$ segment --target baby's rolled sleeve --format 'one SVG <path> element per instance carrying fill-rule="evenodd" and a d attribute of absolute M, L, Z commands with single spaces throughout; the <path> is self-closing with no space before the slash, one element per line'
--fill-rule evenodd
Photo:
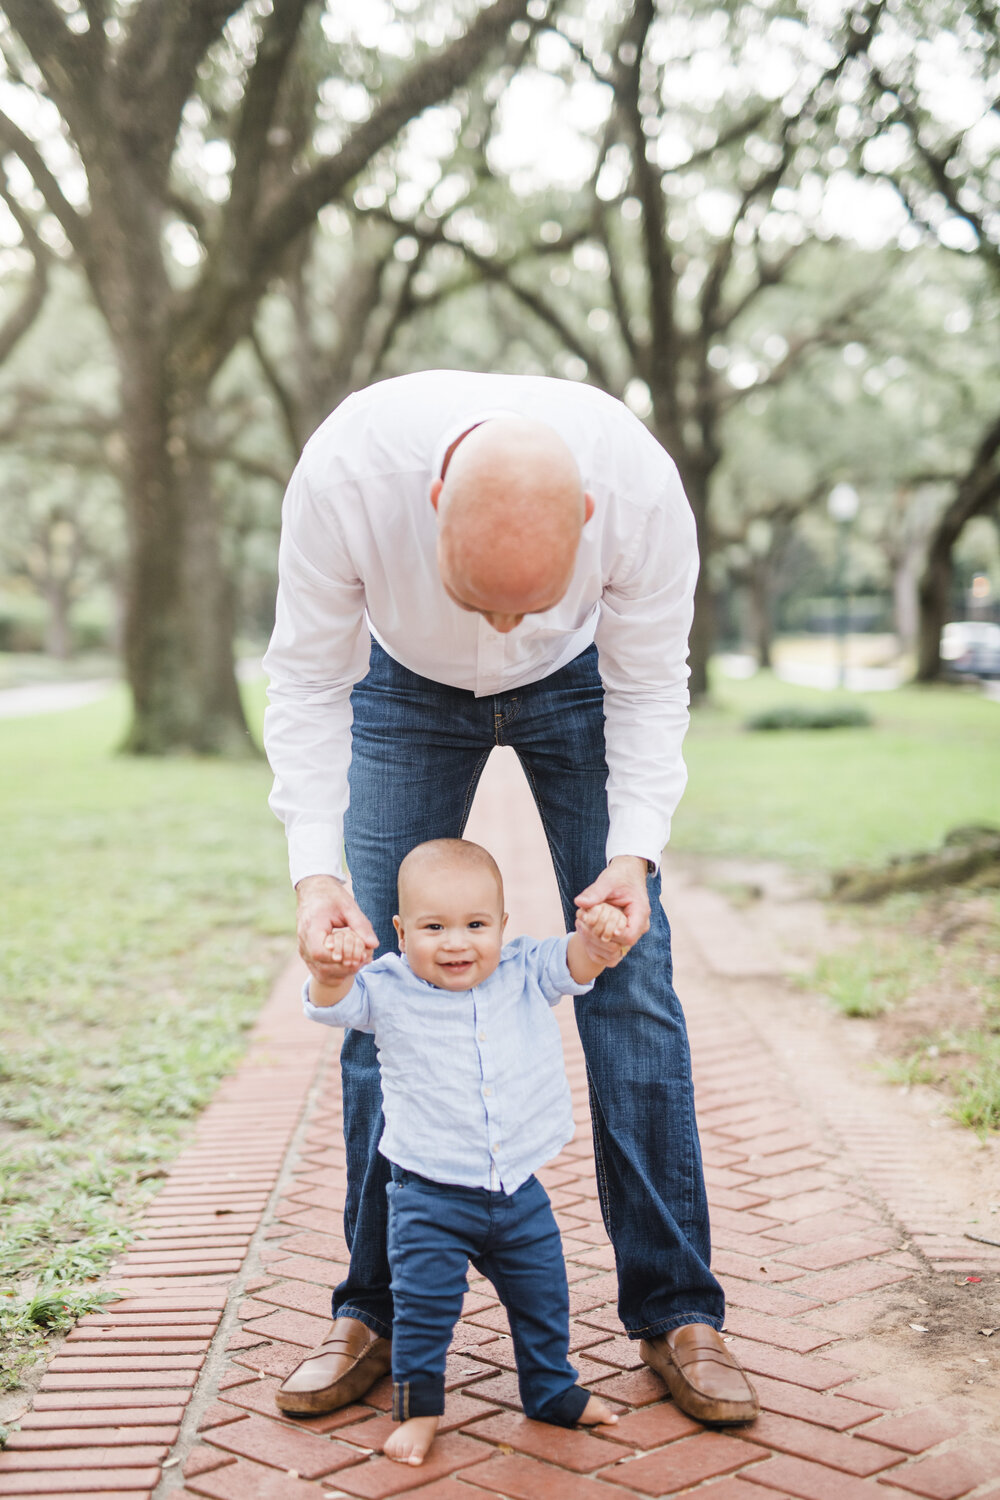
<path fill-rule="evenodd" d="M 335 1005 L 322 1007 L 312 1004 L 309 993 L 309 979 L 304 983 L 302 992 L 303 1012 L 308 1019 L 339 1028 L 373 1032 L 375 1028 L 372 1020 L 370 997 L 360 975 L 345 996 Z"/>
<path fill-rule="evenodd" d="M 527 956 L 527 965 L 529 972 L 533 972 L 540 991 L 550 1006 L 555 1006 L 564 995 L 584 995 L 593 988 L 594 980 L 582 983 L 574 979 L 568 967 L 567 957 L 568 937 L 541 940 L 530 949 Z"/>

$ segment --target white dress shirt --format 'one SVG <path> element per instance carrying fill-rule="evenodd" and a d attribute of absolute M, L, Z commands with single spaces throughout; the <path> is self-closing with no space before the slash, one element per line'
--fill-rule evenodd
<path fill-rule="evenodd" d="M 436 1181 L 513 1193 L 537 1169 L 557 1155 L 573 1134 L 571 1097 L 564 1066 L 560 1031 L 552 1010 L 564 995 L 585 995 L 594 985 L 575 981 L 567 966 L 567 937 L 539 940 L 521 937 L 504 946 L 498 967 L 474 988 L 457 992 L 444 990 L 414 975 L 405 957 L 389 953 L 362 969 L 344 999 L 330 1007 L 313 1006 L 307 981 L 302 994 L 305 1015 L 325 1024 L 373 1033 L 380 1063 L 384 1124 L 378 1150 L 393 1163 Z"/>
<path fill-rule="evenodd" d="M 657 863 L 687 777 L 680 749 L 688 721 L 687 652 L 698 563 L 694 521 L 674 463 L 639 420 L 621 403 L 591 386 L 544 377 L 432 371 L 386 380 L 346 399 L 311 437 L 290 480 L 283 507 L 275 629 L 263 663 L 270 680 L 264 743 L 275 777 L 270 803 L 287 828 L 292 883 L 314 873 L 343 876 L 342 840 L 351 748 L 350 690 L 367 673 L 371 632 L 392 658 L 424 677 L 483 696 L 501 694 L 550 675 L 596 641 L 604 690 L 610 826 L 606 857 L 632 853 Z M 449 444 L 478 421 L 504 414 L 526 415 L 548 424 L 569 445 L 596 509 L 584 528 L 572 582 L 560 603 L 503 634 L 448 599 L 436 562 L 437 519 L 429 495 Z"/>

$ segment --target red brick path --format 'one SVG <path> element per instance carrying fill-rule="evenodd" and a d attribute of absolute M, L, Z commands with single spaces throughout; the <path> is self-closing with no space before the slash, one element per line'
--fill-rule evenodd
<path fill-rule="evenodd" d="M 582 1382 L 614 1401 L 622 1417 L 614 1429 L 566 1432 L 527 1420 L 520 1414 L 506 1321 L 489 1284 L 473 1280 L 450 1360 L 448 1410 L 429 1462 L 416 1471 L 393 1464 L 378 1452 L 390 1425 L 388 1380 L 362 1404 L 310 1421 L 283 1420 L 272 1403 L 274 1387 L 328 1327 L 329 1287 L 345 1269 L 340 1220 L 345 1185 L 335 1038 L 300 1019 L 295 970 L 281 982 L 259 1021 L 246 1062 L 220 1090 L 143 1222 L 141 1236 L 110 1278 L 125 1298 L 83 1319 L 51 1362 L 30 1410 L 0 1456 L 0 1497 L 148 1500 L 153 1494 L 237 1500 L 310 1500 L 419 1494 L 421 1500 L 632 1500 L 690 1492 L 707 1500 L 902 1500 L 1000 1496 L 1000 1440 L 984 1433 L 979 1407 L 926 1397 L 927 1382 L 880 1378 L 855 1364 L 851 1344 L 891 1290 L 930 1268 L 916 1249 L 934 1247 L 938 1267 L 967 1274 L 997 1266 L 998 1255 L 933 1222 L 934 1205 L 920 1200 L 918 1165 L 854 1114 L 831 1130 L 733 998 L 743 976 L 754 969 L 753 933 L 678 895 L 679 985 L 691 1028 L 717 1268 L 730 1300 L 726 1333 L 759 1387 L 764 1412 L 749 1429 L 707 1431 L 678 1411 L 622 1333 L 615 1313 L 613 1260 L 596 1199 L 583 1063 L 568 1004 L 559 1007 L 578 1124 L 577 1137 L 542 1175 L 559 1217 L 571 1281 L 572 1347 Z M 493 848 L 505 872 L 513 933 L 558 931 L 554 886 L 526 790 L 508 759 L 496 756 L 468 832 Z M 685 924 L 702 922 L 724 953 L 713 975 L 700 969 Z"/>

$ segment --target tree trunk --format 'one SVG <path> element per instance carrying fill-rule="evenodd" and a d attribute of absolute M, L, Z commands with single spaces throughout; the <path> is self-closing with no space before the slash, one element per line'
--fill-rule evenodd
<path fill-rule="evenodd" d="M 910 545 L 896 562 L 893 571 L 893 605 L 894 627 L 900 651 L 908 652 L 914 649 L 917 641 L 919 621 L 917 594 L 917 579 L 919 556 L 915 545 Z"/>
<path fill-rule="evenodd" d="M 47 607 L 45 638 L 45 650 L 47 655 L 59 661 L 67 661 L 72 654 L 69 618 L 70 601 L 67 580 L 51 577 L 44 586 L 44 595 Z"/>
<path fill-rule="evenodd" d="M 752 561 L 750 572 L 750 597 L 753 633 L 759 669 L 770 670 L 772 666 L 772 605 L 770 579 L 770 565 L 767 559 L 757 558 Z"/>
<path fill-rule="evenodd" d="M 942 674 L 940 651 L 941 632 L 947 619 L 952 580 L 952 539 L 950 535 L 938 533 L 933 540 L 918 587 L 919 616 L 917 642 L 917 664 L 915 677 L 917 682 L 928 683 L 939 680 Z"/>
<path fill-rule="evenodd" d="M 185 388 L 183 408 L 170 401 L 155 361 L 134 348 L 123 359 L 123 434 L 128 453 L 127 499 L 130 539 L 126 584 L 124 641 L 127 676 L 133 695 L 133 720 L 123 748 L 138 754 L 196 753 L 237 755 L 254 753 L 239 697 L 232 652 L 232 590 L 223 565 L 219 526 L 207 464 L 193 457 L 193 415 L 206 408 L 207 392 Z"/>

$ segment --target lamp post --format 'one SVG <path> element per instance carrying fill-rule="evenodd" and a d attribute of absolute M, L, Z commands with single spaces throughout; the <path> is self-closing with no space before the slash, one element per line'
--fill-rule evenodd
<path fill-rule="evenodd" d="M 836 631 L 838 644 L 837 663 L 837 686 L 842 689 L 846 683 L 846 667 L 848 616 L 848 597 L 846 588 L 847 544 L 850 526 L 857 514 L 860 502 L 858 493 L 854 487 L 846 483 L 837 483 L 829 494 L 827 505 L 828 513 L 837 526 L 836 578 L 837 612 Z"/>

